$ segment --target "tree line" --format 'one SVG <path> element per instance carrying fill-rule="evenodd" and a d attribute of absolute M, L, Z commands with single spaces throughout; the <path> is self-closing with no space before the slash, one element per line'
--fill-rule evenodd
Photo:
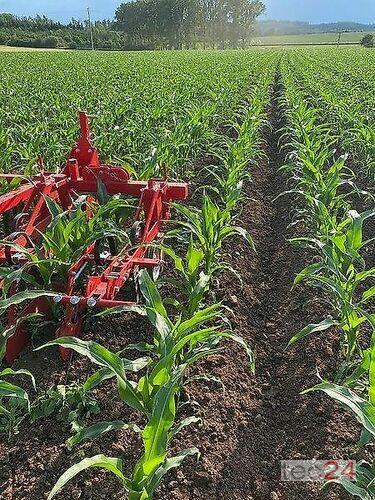
<path fill-rule="evenodd" d="M 135 48 L 172 48 L 176 49 L 203 46 L 209 46 L 215 48 L 230 48 L 244 47 L 249 43 L 254 31 L 254 20 L 265 11 L 265 4 L 259 0 L 135 0 L 128 3 L 121 3 L 115 14 L 115 26 L 128 35 L 130 44 Z"/>
<path fill-rule="evenodd" d="M 25 47 L 44 48 L 55 48 L 57 47 L 75 49 L 87 49 L 91 47 L 90 36 L 90 29 L 87 21 L 82 21 L 73 19 L 67 24 L 52 20 L 44 16 L 28 17 L 20 17 L 10 14 L 0 14 L 0 44 L 5 45 Z M 113 21 L 104 20 L 93 23 L 96 44 L 97 48 L 106 49 L 114 49 L 121 50 L 126 49 L 127 39 L 124 33 L 115 30 Z"/>
<path fill-rule="evenodd" d="M 334 33 L 358 31 L 362 31 L 366 32 L 375 30 L 375 24 L 366 24 L 351 22 L 322 23 L 316 24 L 307 22 L 297 21 L 260 20 L 257 24 L 257 31 L 260 36 L 279 35 L 309 34 L 316 33 Z"/>
<path fill-rule="evenodd" d="M 135 0 L 120 5 L 116 11 L 114 20 L 96 21 L 93 25 L 95 48 L 102 49 L 135 50 L 198 48 L 228 48 L 247 47 L 254 32 L 254 21 L 266 8 L 261 0 Z M 59 47 L 75 49 L 85 49 L 90 47 L 90 29 L 88 22 L 73 19 L 67 24 L 51 20 L 44 16 L 30 17 L 20 17 L 9 14 L 0 14 L 0 44 L 19 46 L 42 47 Z"/>

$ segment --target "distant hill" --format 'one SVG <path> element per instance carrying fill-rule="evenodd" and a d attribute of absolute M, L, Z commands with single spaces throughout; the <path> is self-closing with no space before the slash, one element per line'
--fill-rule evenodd
<path fill-rule="evenodd" d="M 310 34 L 334 32 L 332 33 L 344 32 L 358 32 L 365 31 L 363 32 L 375 31 L 375 24 L 364 24 L 352 22 L 346 22 L 326 23 L 314 24 L 306 22 L 294 21 L 261 20 L 257 22 L 257 35 L 261 36 L 284 35 Z"/>

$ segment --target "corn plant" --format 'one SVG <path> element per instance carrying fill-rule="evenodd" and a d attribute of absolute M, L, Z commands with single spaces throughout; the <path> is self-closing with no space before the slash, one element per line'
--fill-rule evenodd
<path fill-rule="evenodd" d="M 205 266 L 204 270 L 207 275 L 212 275 L 226 267 L 221 257 L 221 253 L 223 242 L 228 238 L 234 235 L 239 235 L 245 239 L 253 250 L 255 249 L 253 241 L 247 230 L 241 227 L 232 225 L 230 210 L 226 208 L 222 209 L 215 204 L 208 195 L 204 195 L 201 209 L 174 204 L 174 207 L 183 218 L 179 223 L 183 228 L 187 229 L 189 234 L 193 234 L 196 239 L 199 246 L 203 250 Z"/>
<path fill-rule="evenodd" d="M 147 423 L 141 433 L 144 449 L 143 454 L 134 467 L 132 477 L 124 477 L 121 459 L 99 455 L 84 460 L 70 468 L 61 477 L 50 494 L 50 499 L 73 477 L 83 470 L 92 467 L 106 468 L 116 475 L 131 499 L 151 499 L 163 476 L 172 468 L 180 465 L 186 456 L 198 454 L 198 450 L 194 448 L 184 450 L 175 457 L 167 458 L 168 444 L 180 428 L 196 420 L 191 418 L 176 424 L 176 415 L 179 396 L 185 372 L 198 360 L 218 351 L 218 343 L 221 338 L 228 338 L 237 342 L 247 350 L 253 367 L 252 353 L 241 338 L 229 331 L 222 331 L 216 324 L 210 325 L 220 312 L 220 305 L 216 304 L 201 310 L 191 318 L 184 320 L 179 316 L 174 320 L 170 318 L 155 286 L 145 270 L 140 275 L 141 289 L 146 302 L 145 311 L 155 330 L 154 343 L 147 347 L 147 353 L 151 360 L 144 375 L 136 382 L 129 380 L 121 357 L 94 342 L 88 342 L 73 338 L 59 338 L 43 346 L 61 345 L 72 349 L 88 357 L 102 369 L 86 383 L 91 387 L 109 378 L 116 378 L 119 395 L 123 402 L 142 414 Z M 109 429 L 110 423 L 104 423 L 101 428 Z"/>
<path fill-rule="evenodd" d="M 204 254 L 203 250 L 197 247 L 191 238 L 184 258 L 179 257 L 171 247 L 166 245 L 158 246 L 171 260 L 178 275 L 178 279 L 163 277 L 160 280 L 162 284 L 167 284 L 178 290 L 181 294 L 181 298 L 172 298 L 165 301 L 167 303 L 173 304 L 182 315 L 183 318 L 191 318 L 204 304 L 206 292 L 208 291 L 211 279 L 210 275 L 206 274 L 201 270 L 204 259 Z"/>
<path fill-rule="evenodd" d="M 17 431 L 18 427 L 25 417 L 30 411 L 30 401 L 29 396 L 25 389 L 9 381 L 9 377 L 25 375 L 31 380 L 34 390 L 36 390 L 35 379 L 30 371 L 22 369 L 18 370 L 14 370 L 10 368 L 6 368 L 0 371 L 0 432 L 6 432 L 10 438 L 10 435 Z"/>
<path fill-rule="evenodd" d="M 359 287 L 364 287 L 369 280 L 375 276 L 375 268 L 366 269 L 364 259 L 361 254 L 361 250 L 369 243 L 363 240 L 363 224 L 365 220 L 375 215 L 375 211 L 371 210 L 359 215 L 356 211 L 351 211 L 348 218 L 338 225 L 337 230 L 334 235 L 326 238 L 322 241 L 314 238 L 298 238 L 291 241 L 308 243 L 316 251 L 321 255 L 321 261 L 310 265 L 301 272 L 295 280 L 295 284 L 299 283 L 302 279 L 306 279 L 311 283 L 326 291 L 331 300 L 331 306 L 337 316 L 337 321 L 331 318 L 327 318 L 317 325 L 309 325 L 293 337 L 289 343 L 290 344 L 314 332 L 325 330 L 333 326 L 339 326 L 343 334 L 343 349 L 347 367 L 354 353 L 361 353 L 360 340 L 360 333 L 363 326 L 367 321 L 366 315 L 362 313 L 362 308 L 368 304 L 375 295 L 375 291 L 373 286 L 368 287 L 362 292 L 362 296 L 357 300 L 356 293 Z"/>
<path fill-rule="evenodd" d="M 36 386 L 34 377 L 30 371 L 22 369 L 18 370 L 14 370 L 10 368 L 5 368 L 0 371 L 0 433 L 5 433 L 10 437 L 13 433 L 17 432 L 19 426 L 30 411 L 30 400 L 27 391 L 21 387 L 9 381 L 9 377 L 18 376 L 26 376 L 30 379 L 35 392 Z M 38 315 L 36 314 L 31 314 L 26 317 L 17 320 L 15 324 L 5 328 L 2 328 L 0 336 L 0 366 L 2 362 L 5 354 L 7 340 L 13 335 L 20 323 Z"/>
<path fill-rule="evenodd" d="M 363 353 L 361 360 L 351 374 L 340 384 L 333 383 L 325 380 L 313 387 L 304 391 L 304 394 L 312 392 L 321 391 L 329 396 L 350 411 L 361 425 L 362 429 L 361 439 L 359 444 L 363 446 L 375 441 L 375 315 L 367 317 L 372 329 L 372 338 L 370 348 Z"/>
<path fill-rule="evenodd" d="M 375 463 L 372 464 L 362 460 L 356 466 L 356 477 L 355 481 L 350 481 L 349 478 L 340 478 L 336 480 L 328 481 L 327 484 L 336 483 L 340 484 L 348 493 L 363 500 L 372 500 L 375 495 Z"/>

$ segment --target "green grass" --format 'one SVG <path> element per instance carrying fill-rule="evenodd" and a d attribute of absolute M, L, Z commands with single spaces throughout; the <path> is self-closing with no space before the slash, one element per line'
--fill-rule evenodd
<path fill-rule="evenodd" d="M 271 45 L 304 44 L 308 45 L 311 44 L 332 44 L 337 42 L 338 37 L 338 33 L 321 33 L 317 34 L 284 35 L 280 35 L 255 37 L 251 40 L 253 45 Z M 343 33 L 341 37 L 341 44 L 356 43 L 360 43 L 361 38 L 367 33 L 361 32 L 352 32 L 348 33 Z"/>
<path fill-rule="evenodd" d="M 64 49 L 56 48 L 57 49 L 51 48 L 42 48 L 22 47 L 14 47 L 6 45 L 0 45 L 0 52 L 32 52 L 45 51 L 49 52 L 60 51 Z"/>

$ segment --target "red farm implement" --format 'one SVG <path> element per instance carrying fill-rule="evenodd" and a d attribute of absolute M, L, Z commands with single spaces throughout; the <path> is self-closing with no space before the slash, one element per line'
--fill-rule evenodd
<path fill-rule="evenodd" d="M 47 205 L 46 197 L 55 201 L 65 211 L 69 211 L 79 195 L 88 194 L 95 198 L 99 185 L 104 186 L 107 195 L 123 195 L 139 199 L 130 233 L 133 245 L 126 245 L 118 251 L 100 252 L 98 240 L 90 244 L 69 269 L 66 289 L 62 290 L 61 284 L 52 291 L 59 293 L 52 299 L 64 307 L 63 321 L 56 332 L 56 336 L 80 336 L 87 308 L 106 308 L 133 305 L 138 302 L 120 300 L 122 290 L 140 267 L 155 270 L 161 263 L 161 255 L 153 253 L 150 257 L 149 243 L 159 241 L 162 237 L 163 221 L 170 218 L 170 201 L 186 199 L 189 187 L 183 183 L 168 182 L 167 178 L 144 181 L 132 180 L 126 168 L 100 164 L 98 152 L 91 143 L 87 115 L 80 113 L 80 137 L 61 173 L 53 174 L 45 171 L 40 161 L 41 171 L 29 181 L 24 180 L 17 189 L 0 196 L 0 217 L 6 215 L 12 219 L 14 232 L 5 238 L 12 244 L 0 246 L 0 265 L 16 269 L 24 264 L 27 259 L 20 247 L 31 253 L 40 243 L 40 236 L 48 227 L 52 219 L 51 213 Z M 48 314 L 50 303 L 44 296 L 29 300 L 26 307 L 10 306 L 7 312 L 8 326 L 15 325 L 18 319 L 35 312 Z M 5 359 L 9 364 L 15 360 L 30 340 L 27 322 L 18 322 L 15 332 L 8 340 Z M 77 279 L 88 266 L 89 270 L 84 286 L 76 290 Z M 18 293 L 18 283 L 13 283 L 10 289 L 10 295 Z M 18 175 L 1 175 L 3 179 L 11 182 Z M 68 355 L 67 349 L 61 349 L 61 358 L 66 359 Z"/>

